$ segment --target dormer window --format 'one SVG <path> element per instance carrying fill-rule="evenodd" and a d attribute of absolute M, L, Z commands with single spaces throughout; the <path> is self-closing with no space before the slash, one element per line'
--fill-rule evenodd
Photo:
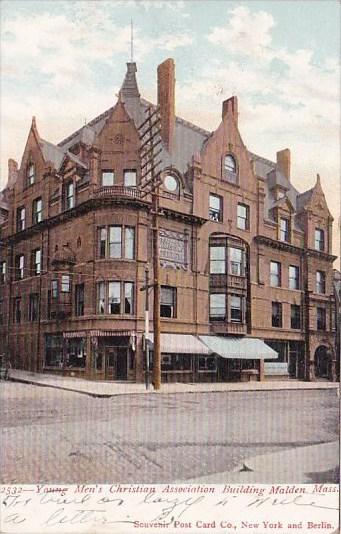
<path fill-rule="evenodd" d="M 315 250 L 322 251 L 324 251 L 325 247 L 325 244 L 324 231 L 321 229 L 316 228 L 315 231 Z"/>
<path fill-rule="evenodd" d="M 27 185 L 29 186 L 35 183 L 35 165 L 32 163 L 30 163 L 27 168 Z"/>
<path fill-rule="evenodd" d="M 178 191 L 179 187 L 179 183 L 176 177 L 170 174 L 169 174 L 165 176 L 164 181 L 164 186 L 167 191 L 171 193 L 175 193 Z"/>
<path fill-rule="evenodd" d="M 290 240 L 289 224 L 289 220 L 285 218 L 280 218 L 280 240 L 284 242 L 289 242 Z"/>
<path fill-rule="evenodd" d="M 224 157 L 223 168 L 223 178 L 227 180 L 229 182 L 236 184 L 237 182 L 237 166 L 235 158 L 230 154 L 229 154 Z"/>
<path fill-rule="evenodd" d="M 66 209 L 72 209 L 74 206 L 74 186 L 73 182 L 69 182 L 66 186 Z"/>
<path fill-rule="evenodd" d="M 115 174 L 113 170 L 103 170 L 102 173 L 102 186 L 113 186 L 114 184 L 115 178 Z"/>

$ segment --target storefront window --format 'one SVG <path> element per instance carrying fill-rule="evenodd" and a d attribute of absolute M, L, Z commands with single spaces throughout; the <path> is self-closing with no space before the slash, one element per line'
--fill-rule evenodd
<path fill-rule="evenodd" d="M 212 371 L 210 372 L 216 371 L 217 367 L 217 362 L 216 357 L 212 356 L 200 356 L 198 360 L 198 370 L 201 371 Z"/>
<path fill-rule="evenodd" d="M 73 338 L 68 340 L 67 339 L 66 350 L 66 367 L 73 367 L 84 368 L 86 364 L 86 339 L 82 338 Z"/>
<path fill-rule="evenodd" d="M 58 367 L 63 367 L 63 339 L 62 335 L 57 334 L 57 335 L 46 335 L 45 352 L 45 366 Z"/>

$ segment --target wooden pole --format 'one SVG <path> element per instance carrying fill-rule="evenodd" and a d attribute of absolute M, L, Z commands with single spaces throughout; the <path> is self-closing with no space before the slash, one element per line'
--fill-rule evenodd
<path fill-rule="evenodd" d="M 159 390 L 161 387 L 161 361 L 160 338 L 160 278 L 159 255 L 159 242 L 158 219 L 158 212 L 159 202 L 158 187 L 156 187 L 153 192 L 153 227 L 153 260 L 154 292 L 153 320 L 154 332 L 154 349 L 153 372 L 153 385 L 155 390 Z"/>

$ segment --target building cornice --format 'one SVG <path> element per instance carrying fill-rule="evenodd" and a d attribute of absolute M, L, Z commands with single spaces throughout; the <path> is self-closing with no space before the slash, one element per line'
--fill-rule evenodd
<path fill-rule="evenodd" d="M 282 250 L 293 253 L 299 255 L 308 257 L 309 256 L 318 258 L 326 261 L 333 262 L 338 257 L 333 255 L 323 252 L 308 248 L 303 248 L 284 242 L 273 239 L 262 235 L 258 235 L 254 237 L 256 242 L 275 249 Z"/>

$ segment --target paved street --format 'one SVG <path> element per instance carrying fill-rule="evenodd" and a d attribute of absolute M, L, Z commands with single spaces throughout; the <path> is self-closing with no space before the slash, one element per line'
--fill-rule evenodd
<path fill-rule="evenodd" d="M 49 483 L 94 482 L 102 483 L 111 482 L 159 483 L 190 479 L 232 470 L 242 464 L 243 460 L 270 452 L 334 441 L 338 440 L 338 399 L 335 390 L 311 390 L 205 393 L 116 396 L 111 398 L 93 398 L 73 392 L 9 382 L 1 382 L 1 483 L 30 483 L 37 481 Z M 336 469 L 322 474 L 312 475 L 312 482 L 335 482 Z M 316 457 L 316 472 L 321 471 Z M 338 460 L 336 455 L 335 468 Z"/>

